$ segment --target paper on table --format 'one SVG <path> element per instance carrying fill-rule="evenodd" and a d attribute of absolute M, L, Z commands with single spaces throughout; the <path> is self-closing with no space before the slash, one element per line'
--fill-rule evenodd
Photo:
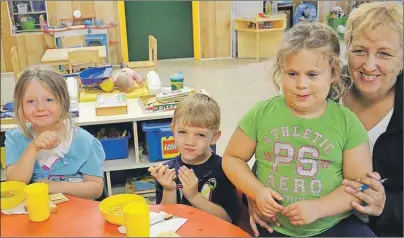
<path fill-rule="evenodd" d="M 21 204 L 14 208 L 5 210 L 1 210 L 2 213 L 7 215 L 18 214 L 28 214 L 28 213 L 25 208 L 25 202 L 22 202 Z M 51 212 L 53 212 L 54 209 L 56 209 L 56 206 L 51 200 L 50 203 Z"/>
<path fill-rule="evenodd" d="M 4 214 L 10 215 L 11 214 L 28 214 L 26 210 L 25 211 L 24 202 L 21 203 L 21 204 L 16 207 L 15 207 L 11 209 L 6 210 L 2 210 L 0 211 Z"/>
<path fill-rule="evenodd" d="M 150 212 L 150 236 L 153 237 L 157 237 L 160 233 L 168 231 L 176 231 L 188 220 L 185 218 L 172 218 L 166 221 L 157 223 L 156 225 L 156 222 L 163 220 L 164 220 L 164 216 L 168 213 L 162 212 L 158 213 L 152 212 Z M 126 228 L 125 226 L 121 226 L 119 227 L 118 228 L 119 232 L 123 234 L 126 234 Z"/>

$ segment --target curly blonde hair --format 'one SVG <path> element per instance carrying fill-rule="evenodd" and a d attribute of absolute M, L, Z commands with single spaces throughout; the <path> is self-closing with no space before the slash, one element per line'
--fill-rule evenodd
<path fill-rule="evenodd" d="M 309 22 L 300 22 L 291 28 L 286 34 L 277 53 L 277 55 L 274 66 L 273 77 L 273 82 L 277 90 L 280 92 L 285 63 L 290 56 L 304 49 L 319 49 L 323 50 L 323 54 L 328 57 L 331 68 L 331 74 L 334 80 L 331 85 L 329 96 L 332 99 L 337 99 L 345 92 L 346 86 L 341 79 L 340 74 L 342 64 L 339 57 L 340 53 L 340 49 L 339 38 L 336 32 L 331 28 L 325 24 Z"/>

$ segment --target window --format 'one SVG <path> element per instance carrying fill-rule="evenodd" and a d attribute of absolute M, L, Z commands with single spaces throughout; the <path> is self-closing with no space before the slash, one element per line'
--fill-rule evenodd
<path fill-rule="evenodd" d="M 37 32 L 41 31 L 41 21 L 48 21 L 48 16 L 46 6 L 46 1 L 21 1 L 9 0 L 8 3 L 11 27 L 11 33 L 16 34 L 30 32 Z"/>

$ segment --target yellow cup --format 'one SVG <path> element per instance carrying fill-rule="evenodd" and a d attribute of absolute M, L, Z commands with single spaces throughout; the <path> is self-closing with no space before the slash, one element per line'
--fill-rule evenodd
<path fill-rule="evenodd" d="M 123 208 L 124 218 L 125 218 L 126 234 L 129 237 L 150 237 L 150 216 L 149 214 L 150 210 L 148 205 L 144 199 L 143 201 L 133 202 L 128 204 Z"/>
<path fill-rule="evenodd" d="M 48 190 L 48 185 L 44 183 L 34 183 L 29 185 L 24 188 L 24 192 L 26 197 L 26 205 L 29 217 L 30 220 L 34 222 L 40 222 L 44 221 L 48 219 L 50 215 L 50 200 Z"/>

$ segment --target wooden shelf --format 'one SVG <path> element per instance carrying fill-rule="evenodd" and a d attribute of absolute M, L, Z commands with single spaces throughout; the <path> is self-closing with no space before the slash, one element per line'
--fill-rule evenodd
<path fill-rule="evenodd" d="M 38 14 L 46 14 L 46 11 L 33 11 L 35 12 L 20 13 L 11 13 L 14 15 L 23 15 Z"/>
<path fill-rule="evenodd" d="M 237 31 L 252 32 L 264 32 L 279 31 L 283 31 L 286 29 L 282 28 L 278 28 L 262 29 L 257 29 L 249 28 L 245 29 L 241 28 L 240 29 L 236 29 Z"/>

